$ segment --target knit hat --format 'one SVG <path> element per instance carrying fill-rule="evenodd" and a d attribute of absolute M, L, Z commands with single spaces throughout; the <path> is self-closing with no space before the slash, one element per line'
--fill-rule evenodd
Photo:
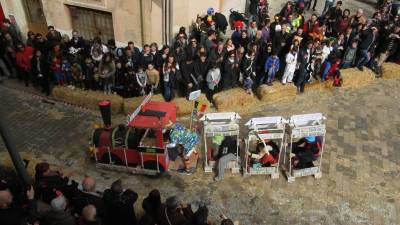
<path fill-rule="evenodd" d="M 57 197 L 52 200 L 50 204 L 52 209 L 56 211 L 61 211 L 65 210 L 66 203 L 67 205 L 66 198 L 62 195 L 58 195 Z"/>
<path fill-rule="evenodd" d="M 181 201 L 178 196 L 173 196 L 166 199 L 166 204 L 167 208 L 171 209 L 175 209 L 179 207 L 181 203 Z"/>

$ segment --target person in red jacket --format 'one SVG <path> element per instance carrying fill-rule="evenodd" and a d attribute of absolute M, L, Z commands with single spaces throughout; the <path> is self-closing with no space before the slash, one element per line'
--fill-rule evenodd
<path fill-rule="evenodd" d="M 312 14 L 310 19 L 304 23 L 303 28 L 303 32 L 306 36 L 310 36 L 312 40 L 313 39 L 312 37 L 316 35 L 314 34 L 318 34 L 319 26 L 318 18 L 316 14 Z"/>
<path fill-rule="evenodd" d="M 28 46 L 25 47 L 23 44 L 18 44 L 17 46 L 16 59 L 16 63 L 18 70 L 18 75 L 19 79 L 23 79 L 25 83 L 25 86 L 29 86 L 30 75 L 31 69 L 31 60 L 33 56 L 33 52 L 34 50 L 32 47 Z"/>

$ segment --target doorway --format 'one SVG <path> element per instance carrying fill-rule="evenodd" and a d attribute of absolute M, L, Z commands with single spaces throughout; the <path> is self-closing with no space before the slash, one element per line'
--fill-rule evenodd
<path fill-rule="evenodd" d="M 28 26 L 31 31 L 40 33 L 44 34 L 47 33 L 47 24 L 45 16 L 43 10 L 43 8 L 41 0 L 24 0 L 23 3 L 25 10 L 28 22 Z"/>

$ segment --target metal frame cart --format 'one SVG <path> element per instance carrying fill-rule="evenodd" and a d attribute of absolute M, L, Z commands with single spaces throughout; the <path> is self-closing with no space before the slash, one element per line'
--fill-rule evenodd
<path fill-rule="evenodd" d="M 287 148 L 285 152 L 284 163 L 283 161 L 285 173 L 289 182 L 294 182 L 296 177 L 300 177 L 313 175 L 317 179 L 321 178 L 322 174 L 321 168 L 322 162 L 322 156 L 324 148 L 326 136 L 326 127 L 324 122 L 326 119 L 322 113 L 314 113 L 316 114 L 311 114 L 295 115 L 290 118 L 287 131 L 290 138 Z M 320 150 L 318 158 L 313 162 L 314 166 L 312 167 L 301 169 L 297 169 L 293 168 L 291 155 L 293 148 L 293 141 L 307 136 L 315 136 L 319 138 L 321 143 Z"/>
<path fill-rule="evenodd" d="M 205 158 L 204 163 L 204 168 L 205 172 L 211 172 L 216 165 L 215 161 L 210 159 L 208 155 L 210 153 L 208 147 L 207 143 L 208 139 L 215 135 L 232 136 L 236 136 L 237 141 L 236 160 L 231 162 L 227 164 L 227 169 L 231 169 L 232 173 L 239 173 L 240 169 L 239 146 L 240 142 L 239 135 L 240 126 L 239 128 L 239 121 L 241 118 L 239 114 L 234 112 L 225 112 L 223 113 L 207 113 L 199 120 L 203 121 L 204 149 Z"/>
<path fill-rule="evenodd" d="M 279 165 L 280 157 L 283 151 L 283 147 L 285 146 L 284 140 L 286 120 L 281 117 L 259 117 L 250 119 L 245 125 L 249 130 L 247 138 L 245 140 L 245 154 L 243 154 L 243 161 L 244 159 L 243 168 L 243 176 L 254 175 L 271 175 L 271 178 L 275 179 L 279 179 Z M 253 167 L 249 165 L 250 147 L 250 143 L 255 140 L 260 140 L 265 144 L 265 140 L 274 140 L 278 142 L 277 144 L 279 148 L 279 158 L 277 163 L 268 167 L 253 168 Z"/>

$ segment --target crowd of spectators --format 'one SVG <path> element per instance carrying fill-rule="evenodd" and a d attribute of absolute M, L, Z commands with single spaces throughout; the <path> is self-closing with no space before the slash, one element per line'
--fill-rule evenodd
<path fill-rule="evenodd" d="M 84 40 L 75 29 L 71 38 L 67 35 L 62 35 L 52 26 L 48 26 L 48 32 L 45 36 L 39 33 L 28 32 L 25 44 L 15 25 L 4 19 L 0 37 L 0 66 L 2 74 L 9 77 L 16 76 L 27 85 L 31 83 L 41 88 L 46 94 L 50 94 L 51 86 L 58 85 L 89 90 L 102 90 L 106 94 L 116 93 L 124 97 L 131 97 L 144 95 L 152 90 L 163 95 L 168 102 L 176 96 L 186 96 L 192 91 L 201 89 L 210 101 L 216 92 L 241 86 L 250 95 L 261 84 L 273 85 L 273 81 L 279 79 L 282 84 L 294 83 L 299 93 L 303 92 L 306 84 L 315 81 L 340 80 L 340 68 L 356 67 L 362 71 L 365 65 L 374 70 L 379 78 L 382 74 L 380 67 L 384 61 L 398 61 L 400 53 L 398 48 L 400 27 L 398 14 L 392 10 L 392 0 L 383 1 L 371 18 L 367 18 L 361 8 L 352 14 L 349 9 L 343 8 L 342 1 L 327 0 L 321 15 L 312 14 L 308 20 L 304 17 L 305 11 L 310 9 L 311 1 L 299 0 L 285 4 L 281 11 L 270 18 L 266 12 L 266 0 L 252 0 L 249 7 L 248 24 L 237 20 L 231 26 L 234 31 L 229 39 L 218 27 L 216 15 L 211 7 L 204 18 L 198 17 L 188 33 L 183 26 L 170 45 L 165 45 L 160 48 L 156 43 L 146 44 L 140 50 L 132 41 L 125 47 L 116 47 L 114 40 L 104 41 L 97 37 L 92 40 Z"/>
<path fill-rule="evenodd" d="M 0 224 L 5 225 L 204 225 L 211 224 L 208 218 L 208 208 L 203 202 L 194 213 L 191 205 L 185 203 L 177 196 L 168 197 L 163 203 L 160 192 L 156 189 L 152 190 L 142 201 L 143 214 L 139 217 L 135 212 L 135 205 L 138 199 L 138 194 L 132 190 L 123 188 L 121 180 L 114 181 L 109 189 L 101 191 L 96 188 L 96 180 L 89 176 L 84 177 L 80 185 L 62 172 L 51 169 L 49 163 L 37 163 L 36 168 L 35 181 L 33 186 L 22 187 L 17 183 L 0 180 Z M 221 225 L 233 225 L 233 221 L 221 214 Z"/>

